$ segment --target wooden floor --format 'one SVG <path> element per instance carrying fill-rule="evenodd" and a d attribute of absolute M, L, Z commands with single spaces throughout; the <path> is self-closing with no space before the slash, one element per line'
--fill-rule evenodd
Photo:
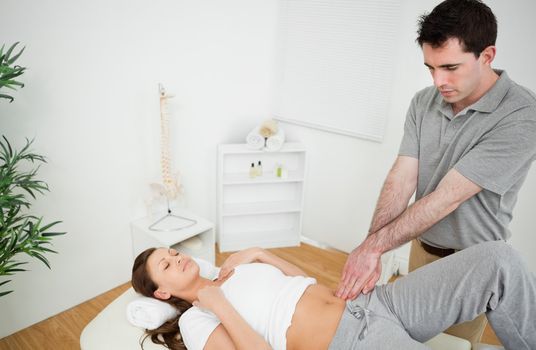
<path fill-rule="evenodd" d="M 80 335 L 84 327 L 106 306 L 130 287 L 130 283 L 126 283 L 93 299 L 20 331 L 0 340 L 0 350 L 25 350 L 44 349 L 65 350 L 80 349 L 79 342 Z M 347 258 L 347 254 L 333 250 L 324 250 L 305 244 L 298 247 L 270 249 L 276 254 L 300 267 L 309 275 L 316 278 L 318 282 L 334 289 L 337 285 L 342 268 Z M 483 342 L 491 344 L 500 344 L 490 327 L 488 326 L 483 338 Z M 229 254 L 225 253 L 216 253 L 216 264 L 220 265 Z"/>

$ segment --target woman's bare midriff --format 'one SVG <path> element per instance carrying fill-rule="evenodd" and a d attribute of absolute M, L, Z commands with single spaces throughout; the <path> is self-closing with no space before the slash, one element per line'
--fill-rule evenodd
<path fill-rule="evenodd" d="M 341 299 L 334 296 L 333 291 L 322 285 L 314 285 L 308 286 L 297 305 L 293 316 L 291 325 L 287 331 L 287 350 L 327 350 L 335 333 L 345 307 L 345 302 Z"/>

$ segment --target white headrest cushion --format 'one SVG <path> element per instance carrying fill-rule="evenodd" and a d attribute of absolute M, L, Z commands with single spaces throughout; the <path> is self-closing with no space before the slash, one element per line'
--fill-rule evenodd
<path fill-rule="evenodd" d="M 146 329 L 155 329 L 159 327 L 168 320 L 177 316 L 178 312 L 174 307 L 167 303 L 154 298 L 146 297 L 138 294 L 138 296 L 127 305 L 127 318 L 132 325 Z M 212 280 L 218 276 L 220 269 L 209 262 L 203 259 L 192 257 L 194 261 L 198 264 L 200 276 Z"/>

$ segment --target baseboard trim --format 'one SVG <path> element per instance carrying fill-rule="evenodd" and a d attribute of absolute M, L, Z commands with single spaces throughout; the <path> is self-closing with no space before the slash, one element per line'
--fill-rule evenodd
<path fill-rule="evenodd" d="M 319 242 L 308 237 L 301 235 L 300 237 L 300 241 L 302 242 L 318 248 L 324 249 L 335 250 L 340 251 L 340 250 L 329 245 L 325 243 L 321 242 Z"/>

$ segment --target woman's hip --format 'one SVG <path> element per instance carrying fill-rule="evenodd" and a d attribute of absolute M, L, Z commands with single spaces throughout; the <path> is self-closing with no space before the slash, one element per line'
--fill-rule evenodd
<path fill-rule="evenodd" d="M 389 349 L 406 350 L 412 350 L 429 349 L 427 346 L 412 339 L 408 334 L 395 316 L 387 308 L 382 300 L 378 298 L 376 289 L 367 295 L 361 295 L 354 300 L 348 301 L 335 334 L 329 346 L 329 350 Z"/>

